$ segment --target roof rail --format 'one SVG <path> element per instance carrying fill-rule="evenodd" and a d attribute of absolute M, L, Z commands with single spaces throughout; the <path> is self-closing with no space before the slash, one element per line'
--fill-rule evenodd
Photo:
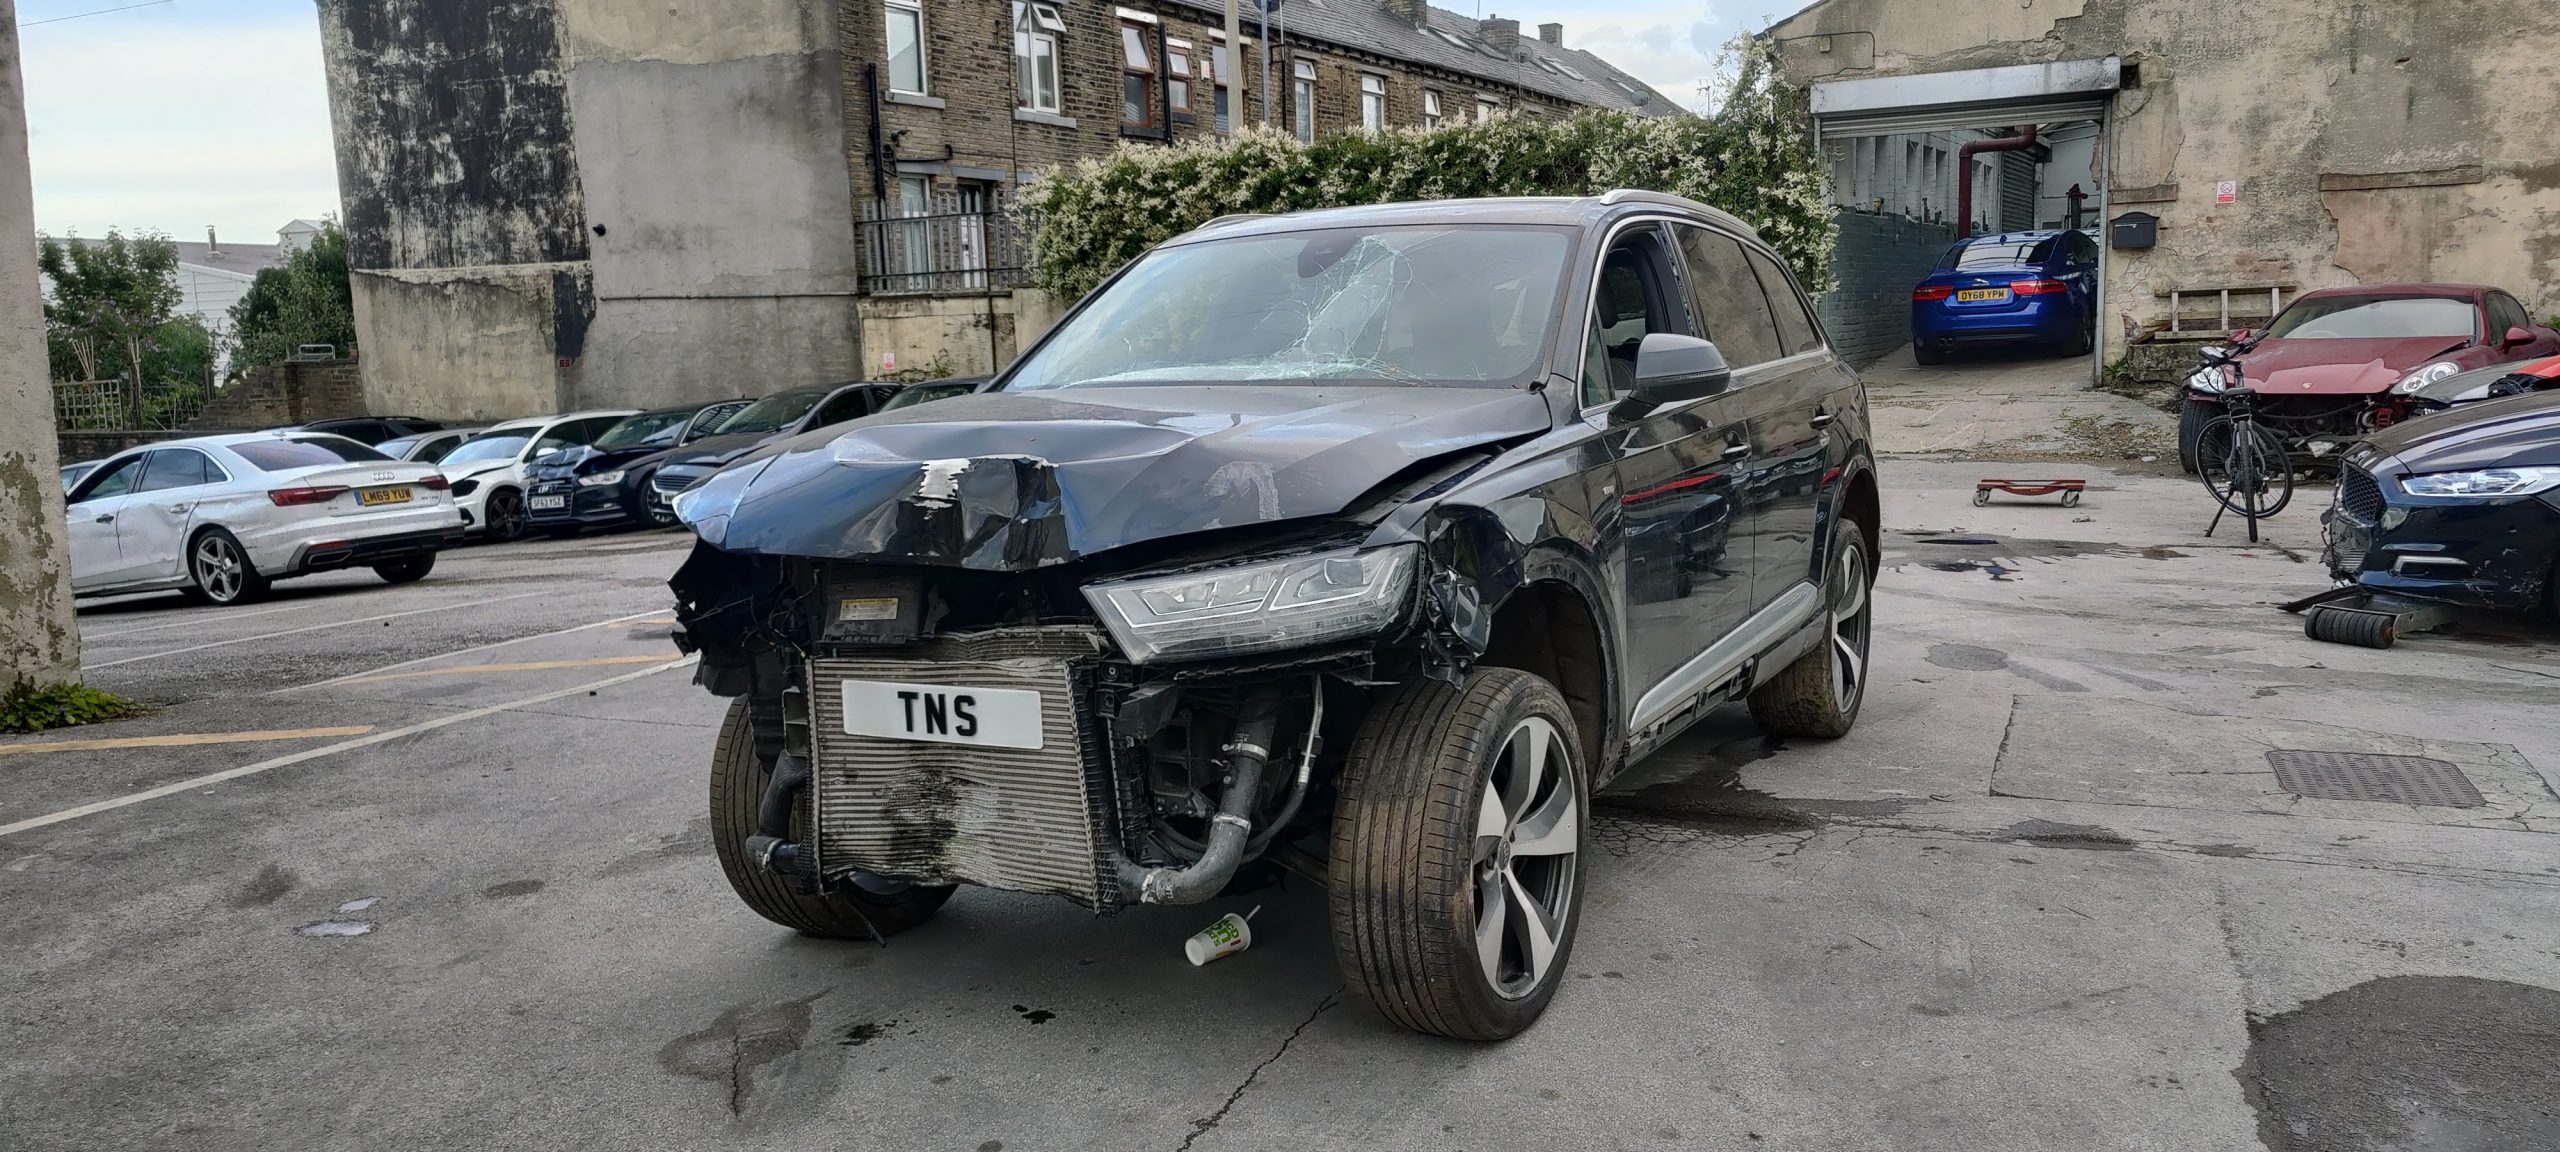
<path fill-rule="evenodd" d="M 1227 224 L 1247 221 L 1274 218 L 1274 213 L 1234 213 L 1217 216 L 1198 226 L 1196 230 L 1202 230 Z"/>
<path fill-rule="evenodd" d="M 1681 208 L 1706 215 L 1748 235 L 1757 236 L 1757 229 L 1728 212 L 1678 195 L 1640 189 L 1619 188 L 1608 191 L 1599 198 L 1603 204 L 1642 203 Z"/>

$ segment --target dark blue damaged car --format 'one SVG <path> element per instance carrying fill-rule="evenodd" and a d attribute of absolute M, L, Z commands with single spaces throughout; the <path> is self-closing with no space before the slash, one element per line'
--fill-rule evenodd
<path fill-rule="evenodd" d="M 1591 792 L 1725 701 L 1741 699 L 1774 734 L 1837 738 L 1855 722 L 1866 687 L 1879 506 L 1862 383 L 1830 349 L 1802 287 L 1748 227 L 1714 209 L 1653 193 L 1588 198 L 1457 201 L 1215 220 L 1132 261 L 983 389 L 794 436 L 744 455 L 675 500 L 698 542 L 671 584 L 699 683 L 733 701 L 711 765 L 711 812 L 721 864 L 743 902 L 775 922 L 814 936 L 873 939 L 921 924 L 961 885 L 1053 894 L 1105 913 L 1136 903 L 1193 903 L 1299 872 L 1330 892 L 1336 960 L 1348 985 L 1391 1022 L 1456 1038 L 1500 1040 L 1534 1023 L 1562 977 L 1578 927 Z"/>

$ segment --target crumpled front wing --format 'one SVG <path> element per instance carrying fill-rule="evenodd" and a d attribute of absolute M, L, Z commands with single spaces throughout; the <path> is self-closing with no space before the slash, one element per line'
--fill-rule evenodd
<path fill-rule="evenodd" d="M 922 645 L 819 657 L 810 661 L 816 865 L 830 875 L 857 870 L 929 884 L 965 883 L 1013 891 L 1062 895 L 1093 908 L 1110 908 L 1119 902 L 1111 851 L 1111 788 L 1105 734 L 1089 707 L 1091 670 L 1109 646 L 1100 630 L 1080 627 L 1038 627 L 949 636 Z M 847 734 L 841 685 L 849 679 L 1031 691 L 1041 694 L 1043 748 L 1031 750 L 891 740 Z"/>

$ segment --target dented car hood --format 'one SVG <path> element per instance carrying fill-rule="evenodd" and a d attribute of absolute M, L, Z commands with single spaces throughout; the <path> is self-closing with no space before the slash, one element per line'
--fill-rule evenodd
<path fill-rule="evenodd" d="M 1414 466 L 1453 452 L 1548 431 L 1548 403 L 1537 393 L 1505 388 L 1185 385 L 978 393 L 899 410 L 796 437 L 718 474 L 678 502 L 679 513 L 705 542 L 730 552 L 930 564 L 1009 572 L 1059 564 L 1126 545 L 1210 530 L 1332 514 Z"/>
<path fill-rule="evenodd" d="M 2413 338 L 2312 340 L 2267 339 L 2241 358 L 2243 377 L 2258 391 L 2272 395 L 2325 395 L 2385 393 L 2410 371 L 2434 359 L 2461 351 L 2469 342 L 2459 338 L 2421 337 Z"/>

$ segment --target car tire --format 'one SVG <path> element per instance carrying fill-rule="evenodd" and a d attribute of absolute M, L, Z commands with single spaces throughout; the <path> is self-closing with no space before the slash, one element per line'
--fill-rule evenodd
<path fill-rule="evenodd" d="M 2180 407 L 2178 434 L 2178 452 L 2181 469 L 2188 475 L 2199 475 L 2200 467 L 2198 444 L 2205 425 L 2221 414 L 2221 405 L 2198 400 L 2190 396 L 2183 400 Z"/>
<path fill-rule="evenodd" d="M 800 893 L 794 880 L 765 870 L 752 859 L 744 845 L 758 831 L 758 809 L 768 772 L 758 761 L 746 700 L 734 699 L 720 728 L 714 749 L 709 793 L 710 815 L 715 851 L 731 887 L 743 903 L 766 919 L 810 937 L 845 940 L 875 940 L 913 929 L 931 918 L 955 890 L 948 886 L 906 885 L 893 894 L 875 896 L 845 883 L 822 893 Z M 808 810 L 805 792 L 794 818 L 795 837 L 805 837 Z"/>
<path fill-rule="evenodd" d="M 522 495 L 516 489 L 503 487 L 491 492 L 483 506 L 486 538 L 494 541 L 512 542 L 523 538 L 528 528 L 527 512 Z"/>
<path fill-rule="evenodd" d="M 1830 565 L 1826 569 L 1822 643 L 1749 693 L 1748 707 L 1755 720 L 1768 732 L 1777 736 L 1829 739 L 1845 736 L 1855 723 L 1869 678 L 1874 571 L 1862 525 L 1845 519 L 1835 528 Z"/>
<path fill-rule="evenodd" d="M 372 566 L 375 573 L 386 582 L 394 585 L 412 583 L 422 579 L 433 570 L 436 560 L 435 554 L 429 553 L 390 561 Z"/>
<path fill-rule="evenodd" d="M 1458 686 L 1421 676 L 1389 691 L 1364 718 L 1340 776 L 1329 856 L 1329 904 L 1336 962 L 1346 986 L 1391 1021 L 1412 1030 L 1465 1040 L 1495 1041 L 1519 1034 L 1539 1019 L 1563 978 L 1578 922 L 1582 882 L 1577 850 L 1587 835 L 1588 780 L 1575 721 L 1558 689 L 1528 672 L 1478 667 Z M 1491 958 L 1478 946 L 1489 937 Z"/>
<path fill-rule="evenodd" d="M 1945 355 L 1943 351 L 1924 342 L 1915 342 L 1913 346 L 1915 362 L 1923 366 L 1934 366 L 1943 362 Z"/>
<path fill-rule="evenodd" d="M 186 554 L 187 572 L 191 583 L 181 590 L 187 598 L 198 603 L 219 606 L 244 603 L 264 596 L 271 583 L 259 574 L 236 538 L 226 530 L 216 527 L 201 530 L 190 539 Z"/>
<path fill-rule="evenodd" d="M 2077 357 L 2089 355 L 2094 349 L 2094 319 L 2084 315 L 2074 335 L 2065 341 L 2061 350 L 2063 355 L 2069 357 Z"/>

